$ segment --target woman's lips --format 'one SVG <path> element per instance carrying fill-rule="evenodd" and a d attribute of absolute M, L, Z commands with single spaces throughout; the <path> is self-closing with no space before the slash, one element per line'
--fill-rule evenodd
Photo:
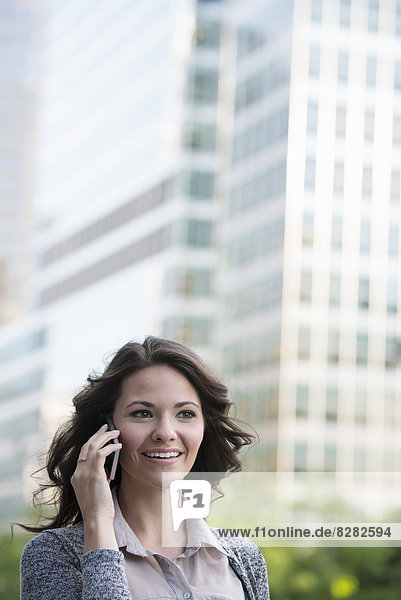
<path fill-rule="evenodd" d="M 183 454 L 179 454 L 179 456 L 175 457 L 164 458 L 156 457 L 150 457 L 145 454 L 142 454 L 147 460 L 154 463 L 154 464 L 163 465 L 167 465 L 172 464 L 176 462 L 181 458 Z"/>

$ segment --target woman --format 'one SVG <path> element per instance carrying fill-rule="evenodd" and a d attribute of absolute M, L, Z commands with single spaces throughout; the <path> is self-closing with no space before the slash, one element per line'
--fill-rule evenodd
<path fill-rule="evenodd" d="M 191 528 L 182 525 L 176 533 L 170 523 L 165 523 L 162 537 L 162 514 L 169 491 L 162 481 L 162 472 L 174 480 L 174 474 L 194 472 L 227 472 L 241 470 L 236 454 L 242 446 L 251 443 L 253 436 L 240 429 L 228 415 L 230 404 L 225 387 L 194 352 L 177 342 L 149 336 L 142 344 L 129 342 L 118 351 L 102 375 L 88 377 L 88 383 L 74 398 L 75 414 L 56 434 L 49 451 L 47 469 L 51 483 L 43 487 L 53 489 L 58 511 L 46 526 L 25 528 L 40 533 L 26 545 L 21 560 L 21 600 L 101 600 L 179 598 L 205 600 L 265 600 L 269 598 L 266 565 L 258 548 L 249 540 L 238 538 L 222 538 L 201 519 L 194 519 Z M 115 479 L 110 483 L 104 466 L 106 458 L 119 451 L 119 464 Z M 111 416 L 116 429 L 109 430 L 105 422 Z"/>

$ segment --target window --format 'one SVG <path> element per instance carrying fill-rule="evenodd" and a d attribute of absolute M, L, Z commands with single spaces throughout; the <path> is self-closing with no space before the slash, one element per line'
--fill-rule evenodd
<path fill-rule="evenodd" d="M 374 137 L 374 131 L 375 113 L 372 111 L 365 111 L 364 133 L 364 140 L 367 141 L 373 141 Z"/>
<path fill-rule="evenodd" d="M 400 175 L 401 173 L 399 169 L 393 169 L 391 173 L 391 190 L 390 194 L 391 200 L 396 202 L 400 202 L 401 196 L 401 177 Z"/>
<path fill-rule="evenodd" d="M 310 189 L 314 189 L 315 185 L 315 172 L 316 166 L 315 157 L 309 156 L 306 157 L 305 172 L 305 188 Z"/>
<path fill-rule="evenodd" d="M 197 28 L 195 34 L 195 43 L 198 47 L 211 48 L 218 48 L 220 43 L 220 25 L 218 22 L 203 20 L 205 19 L 198 19 Z"/>
<path fill-rule="evenodd" d="M 388 255 L 392 257 L 398 257 L 399 247 L 399 228 L 397 224 L 390 224 L 389 231 L 389 232 Z"/>
<path fill-rule="evenodd" d="M 387 312 L 392 313 L 397 313 L 398 295 L 398 284 L 397 280 L 390 279 L 387 284 Z"/>
<path fill-rule="evenodd" d="M 325 444 L 324 455 L 324 467 L 325 471 L 335 471 L 336 469 L 336 446 L 331 444 L 327 444 L 326 446 Z"/>
<path fill-rule="evenodd" d="M 188 189 L 188 193 L 192 198 L 201 199 L 209 199 L 213 197 L 214 187 L 214 174 L 209 172 L 195 171 L 191 171 L 189 174 Z"/>
<path fill-rule="evenodd" d="M 217 102 L 218 82 L 218 74 L 216 70 L 198 68 L 198 69 L 189 74 L 189 98 L 196 103 L 203 104 L 213 104 Z"/>
<path fill-rule="evenodd" d="M 300 290 L 300 301 L 307 303 L 311 302 L 312 288 L 312 272 L 309 270 L 305 270 L 303 269 L 301 273 Z"/>
<path fill-rule="evenodd" d="M 343 106 L 337 106 L 336 113 L 336 137 L 343 138 L 345 137 L 346 131 L 346 108 Z"/>
<path fill-rule="evenodd" d="M 344 190 L 344 161 L 335 161 L 334 167 L 333 184 L 333 192 L 337 194 L 343 194 Z"/>
<path fill-rule="evenodd" d="M 367 57 L 366 70 L 366 85 L 369 87 L 375 87 L 376 85 L 377 60 L 376 57 L 369 56 Z"/>
<path fill-rule="evenodd" d="M 355 404 L 355 424 L 366 425 L 367 411 L 367 405 L 366 390 L 358 389 L 356 393 Z"/>
<path fill-rule="evenodd" d="M 371 197 L 372 193 L 372 167 L 370 166 L 366 166 L 366 164 L 363 168 L 362 181 L 362 192 L 363 196 L 367 197 Z"/>
<path fill-rule="evenodd" d="M 329 330 L 328 335 L 328 350 L 327 359 L 329 363 L 338 363 L 339 357 L 339 332 L 336 330 Z"/>
<path fill-rule="evenodd" d="M 359 278 L 358 297 L 358 308 L 366 310 L 369 308 L 369 294 L 370 284 L 368 278 Z"/>
<path fill-rule="evenodd" d="M 385 366 L 388 368 L 393 368 L 399 364 L 401 360 L 401 345 L 398 341 L 396 337 L 391 335 L 386 335 L 386 346 L 385 353 L 386 351 L 385 360 Z"/>
<path fill-rule="evenodd" d="M 306 470 L 307 464 L 307 447 L 306 443 L 296 442 L 294 448 L 294 471 L 298 472 Z"/>
<path fill-rule="evenodd" d="M 370 254 L 371 229 L 370 222 L 366 221 L 361 221 L 360 240 L 360 254 Z"/>
<path fill-rule="evenodd" d="M 340 11 L 339 18 L 340 26 L 346 28 L 350 27 L 351 0 L 340 0 Z"/>
<path fill-rule="evenodd" d="M 210 246 L 211 242 L 212 232 L 212 225 L 209 221 L 205 221 L 195 220 L 190 219 L 187 223 L 186 242 L 187 240 L 188 245 L 201 247 Z"/>
<path fill-rule="evenodd" d="M 378 32 L 379 16 L 379 0 L 369 0 L 368 9 L 368 30 L 373 33 Z"/>
<path fill-rule="evenodd" d="M 320 46 L 311 46 L 309 54 L 309 73 L 310 77 L 319 77 L 320 73 Z"/>
<path fill-rule="evenodd" d="M 341 277 L 339 273 L 330 273 L 330 279 L 329 300 L 330 306 L 340 306 L 341 284 Z"/>
<path fill-rule="evenodd" d="M 296 418 L 307 418 L 308 414 L 308 409 L 309 389 L 307 385 L 298 384 L 296 390 Z"/>
<path fill-rule="evenodd" d="M 191 125 L 187 125 L 184 138 L 184 143 L 185 147 L 189 148 L 193 151 L 212 151 L 215 149 L 216 133 L 215 126 L 206 124 L 194 123 Z"/>
<path fill-rule="evenodd" d="M 357 365 L 366 365 L 368 357 L 368 338 L 367 334 L 362 333 L 358 333 L 357 336 L 356 361 Z"/>
<path fill-rule="evenodd" d="M 326 421 L 337 422 L 338 402 L 338 391 L 336 387 L 328 387 L 326 391 L 326 404 L 325 415 Z"/>
<path fill-rule="evenodd" d="M 298 358 L 301 360 L 308 360 L 310 357 L 310 341 L 311 335 L 309 327 L 299 327 L 298 348 Z"/>
<path fill-rule="evenodd" d="M 304 213 L 303 219 L 302 242 L 303 246 L 312 246 L 313 244 L 314 217 L 312 213 Z"/>
<path fill-rule="evenodd" d="M 396 5 L 395 24 L 395 35 L 397 36 L 401 36 L 401 2 L 400 0 L 396 0 Z"/>
<path fill-rule="evenodd" d="M 394 87 L 396 91 L 401 90 L 401 61 L 395 61 L 394 70 Z"/>
<path fill-rule="evenodd" d="M 317 133 L 318 113 L 318 105 L 317 101 L 311 100 L 308 102 L 307 121 L 307 129 L 308 133 Z"/>
<path fill-rule="evenodd" d="M 311 0 L 311 21 L 317 23 L 321 23 L 322 19 L 322 0 Z"/>
<path fill-rule="evenodd" d="M 333 250 L 340 250 L 342 246 L 342 231 L 343 225 L 342 220 L 342 216 L 338 215 L 334 215 L 332 220 L 331 241 L 331 246 Z"/>
<path fill-rule="evenodd" d="M 341 82 L 347 82 L 348 78 L 348 67 L 349 59 L 348 52 L 342 51 L 339 52 L 338 61 L 338 81 Z"/>

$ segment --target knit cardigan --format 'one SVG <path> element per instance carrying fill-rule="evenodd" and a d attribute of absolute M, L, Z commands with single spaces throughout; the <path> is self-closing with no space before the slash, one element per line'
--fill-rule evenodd
<path fill-rule="evenodd" d="M 20 600 L 133 600 L 126 579 L 124 555 L 121 551 L 110 549 L 96 549 L 83 554 L 84 541 L 83 522 L 69 527 L 46 530 L 28 542 L 24 549 L 21 559 L 21 593 Z M 269 594 L 266 564 L 262 554 L 254 543 L 245 538 L 221 538 L 216 529 L 210 528 L 228 555 L 229 563 L 242 583 L 246 600 L 269 600 Z"/>

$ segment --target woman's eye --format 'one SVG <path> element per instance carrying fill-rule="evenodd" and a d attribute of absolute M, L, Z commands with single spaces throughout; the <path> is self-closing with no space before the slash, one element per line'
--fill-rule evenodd
<path fill-rule="evenodd" d="M 186 419 L 190 419 L 196 416 L 194 412 L 189 410 L 183 410 L 185 411 L 181 411 L 177 416 L 178 416 L 182 417 Z"/>
<path fill-rule="evenodd" d="M 149 418 L 152 416 L 150 412 L 146 410 L 139 410 L 134 412 L 130 414 L 132 414 L 132 416 L 140 418 Z"/>

